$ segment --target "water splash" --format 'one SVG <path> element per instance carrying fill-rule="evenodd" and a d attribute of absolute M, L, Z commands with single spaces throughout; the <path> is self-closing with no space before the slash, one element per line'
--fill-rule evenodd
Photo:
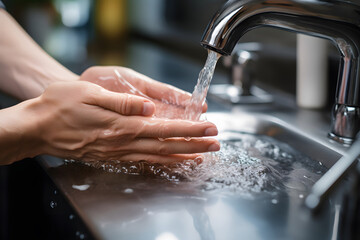
<path fill-rule="evenodd" d="M 250 197 L 254 193 L 267 192 L 272 193 L 278 191 L 294 191 L 298 194 L 302 194 L 309 189 L 312 185 L 327 169 L 308 157 L 298 152 L 286 144 L 277 141 L 269 137 L 250 134 L 232 132 L 231 134 L 224 133 L 219 136 L 221 144 L 221 151 L 214 153 L 206 153 L 202 165 L 190 160 L 180 163 L 166 165 L 146 162 L 147 161 L 127 162 L 119 161 L 89 162 L 84 164 L 114 173 L 130 175 L 139 175 L 158 178 L 171 182 L 179 184 L 184 184 L 188 187 L 202 191 L 214 191 L 221 192 L 225 194 L 239 193 Z M 228 136 L 232 136 L 230 140 Z"/>

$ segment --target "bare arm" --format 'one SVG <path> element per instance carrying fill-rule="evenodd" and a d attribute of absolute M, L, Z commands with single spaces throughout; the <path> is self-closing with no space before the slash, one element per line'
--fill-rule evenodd
<path fill-rule="evenodd" d="M 195 122 L 176 120 L 157 119 L 151 118 L 155 110 L 155 104 L 143 97 L 108 91 L 101 87 L 92 83 L 80 81 L 75 81 L 80 78 L 58 63 L 41 49 L 4 10 L 0 10 L 0 90 L 25 101 L 15 106 L 0 111 L 0 165 L 9 163 L 41 154 L 48 154 L 65 158 L 79 159 L 84 161 L 113 159 L 120 160 L 144 160 L 162 162 L 180 161 L 186 159 L 194 159 L 199 156 L 195 153 L 219 150 L 219 143 L 214 139 L 200 137 L 213 136 L 217 134 L 216 126 L 207 122 Z M 91 79 L 96 75 L 92 69 L 83 80 Z M 181 137 L 197 137 L 189 142 Z M 178 90 L 166 87 L 165 92 Z M 157 138 L 169 138 L 163 142 Z M 148 84 L 153 85 L 157 88 L 159 84 Z M 132 72 L 128 78 L 136 74 Z"/>
<path fill-rule="evenodd" d="M 25 100 L 39 96 L 47 86 L 54 82 L 63 81 L 72 81 L 78 79 L 78 76 L 64 67 L 51 57 L 34 42 L 31 38 L 5 10 L 0 9 L 0 27 L 1 31 L 0 38 L 0 90 L 1 90 L 21 100 Z"/>

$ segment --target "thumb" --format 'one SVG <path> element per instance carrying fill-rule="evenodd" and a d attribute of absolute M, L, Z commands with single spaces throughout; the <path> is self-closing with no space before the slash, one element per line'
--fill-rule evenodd
<path fill-rule="evenodd" d="M 135 115 L 152 116 L 155 111 L 155 104 L 149 100 L 145 98 L 129 94 L 123 93 L 118 93 L 102 89 L 99 94 L 94 95 L 95 104 L 106 109 L 116 112 L 123 115 Z"/>

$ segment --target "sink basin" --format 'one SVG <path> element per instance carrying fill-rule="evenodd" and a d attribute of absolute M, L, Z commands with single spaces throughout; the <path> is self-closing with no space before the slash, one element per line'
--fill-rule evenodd
<path fill-rule="evenodd" d="M 330 168 L 342 155 L 335 151 L 311 139 L 303 134 L 301 130 L 294 128 L 294 126 L 275 117 L 270 116 L 270 115 L 254 113 L 249 114 L 247 113 L 207 113 L 207 120 L 215 123 L 219 130 L 219 132 L 229 132 L 234 131 L 268 136 L 279 141 L 287 144 L 315 161 L 320 162 L 328 168 Z"/>
<path fill-rule="evenodd" d="M 59 164 L 45 158 L 43 163 L 58 188 L 62 190 L 94 236 L 106 239 L 163 239 L 211 239 L 331 239 L 333 232 L 334 222 L 338 221 L 338 212 L 331 201 L 327 201 L 320 214 L 316 215 L 310 215 L 303 209 L 303 202 L 307 192 L 316 179 L 305 181 L 306 188 L 297 188 L 296 181 L 288 181 L 297 170 L 297 177 L 307 180 L 307 176 L 299 176 L 302 172 L 295 168 L 288 168 L 288 178 L 281 178 L 283 189 L 274 187 L 271 191 L 265 184 L 262 190 L 245 195 L 223 184 L 221 189 L 205 189 L 186 181 L 171 181 L 167 179 L 148 176 L 111 173 L 95 168 L 76 163 Z M 207 113 L 207 119 L 215 123 L 220 130 L 219 139 L 223 141 L 231 141 L 236 140 L 238 136 L 251 136 L 255 139 L 272 139 L 280 146 L 285 145 L 306 157 L 305 163 L 320 165 L 325 168 L 330 168 L 342 155 L 316 141 L 310 139 L 300 131 L 278 118 L 263 114 L 233 113 Z M 307 172 L 312 172 L 311 167 L 305 167 Z M 85 185 L 86 189 L 81 191 L 79 186 Z M 281 175 L 281 171 L 275 174 Z M 243 138 L 241 142 L 246 143 Z"/>

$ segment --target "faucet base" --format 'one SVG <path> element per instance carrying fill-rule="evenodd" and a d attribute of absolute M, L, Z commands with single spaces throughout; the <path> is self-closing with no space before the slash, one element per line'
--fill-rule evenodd
<path fill-rule="evenodd" d="M 350 144 L 355 140 L 356 136 L 360 129 L 360 106 L 351 106 L 343 104 L 335 104 L 333 108 L 332 115 L 332 126 L 330 134 L 329 132 L 329 137 L 334 140 L 341 143 L 346 144 Z"/>
<path fill-rule="evenodd" d="M 218 84 L 210 86 L 209 93 L 209 95 L 219 98 L 221 100 L 232 103 L 233 104 L 257 104 L 270 103 L 274 100 L 273 99 L 272 95 L 257 87 L 253 86 L 251 87 L 250 92 L 249 94 L 244 94 L 241 88 L 230 84 Z"/>
<path fill-rule="evenodd" d="M 328 134 L 328 138 L 342 144 L 346 146 L 350 146 L 354 141 L 354 139 L 345 137 L 338 136 L 335 134 L 331 132 L 329 133 Z"/>

